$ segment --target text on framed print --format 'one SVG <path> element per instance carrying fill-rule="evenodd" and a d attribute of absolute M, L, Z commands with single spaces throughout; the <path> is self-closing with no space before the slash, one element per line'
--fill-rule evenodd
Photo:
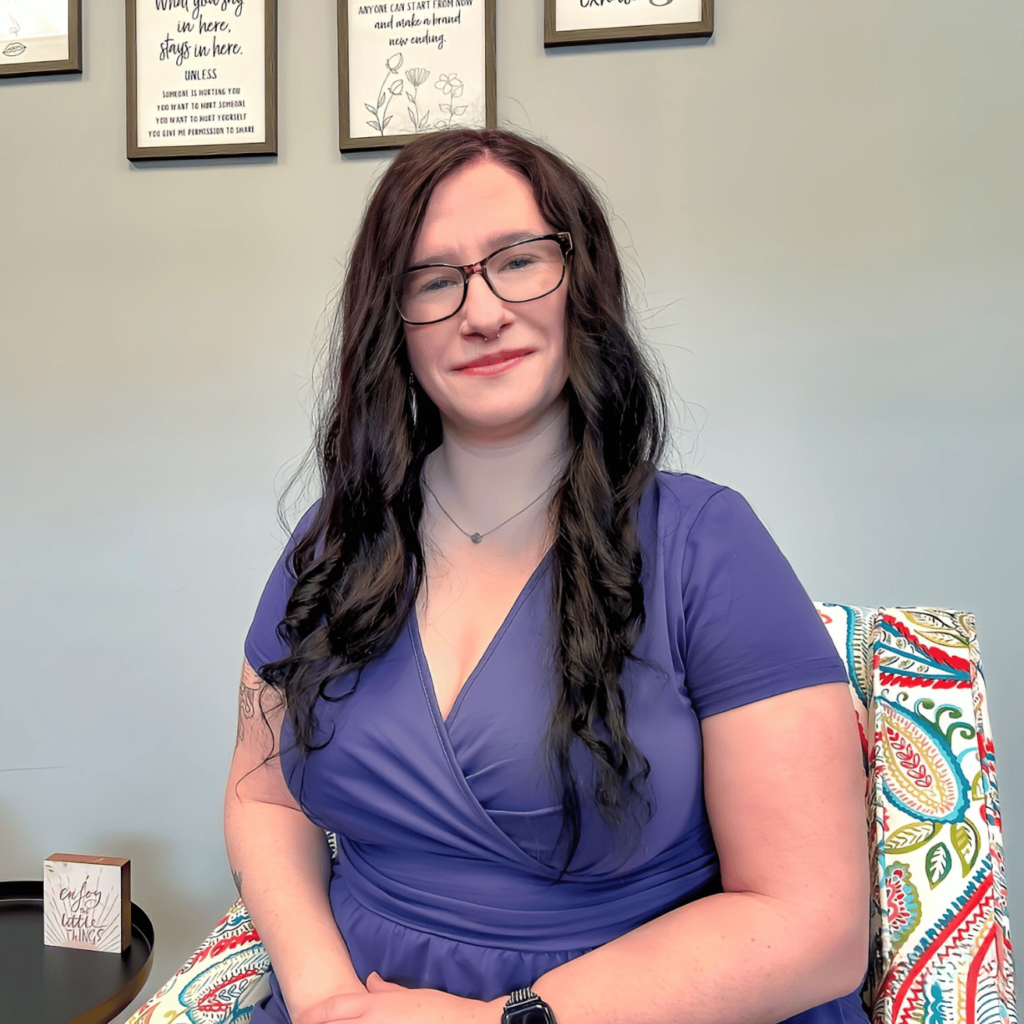
<path fill-rule="evenodd" d="M 276 36 L 277 0 L 126 0 L 128 75 L 128 156 L 131 160 L 277 153 Z"/>
<path fill-rule="evenodd" d="M 456 127 L 480 127 L 496 125 L 494 53 L 495 0 L 391 0 L 385 3 L 339 0 L 339 87 L 340 149 L 353 150 L 401 146 L 420 135 Z"/>
<path fill-rule="evenodd" d="M 623 42 L 685 37 L 709 37 L 713 30 L 713 0 L 545 0 L 545 47 L 604 42 Z"/>

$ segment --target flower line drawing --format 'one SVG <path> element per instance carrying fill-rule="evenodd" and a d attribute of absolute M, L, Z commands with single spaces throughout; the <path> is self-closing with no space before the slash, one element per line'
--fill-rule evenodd
<path fill-rule="evenodd" d="M 402 94 L 404 87 L 398 72 L 402 66 L 404 58 L 400 52 L 394 54 L 385 61 L 387 72 L 380 88 L 376 106 L 364 102 L 365 107 L 373 116 L 373 120 L 367 121 L 368 126 L 377 131 L 383 136 L 387 127 L 393 116 L 387 114 L 388 107 L 396 95 Z M 389 86 L 389 80 L 393 74 L 397 77 Z"/>
<path fill-rule="evenodd" d="M 376 103 L 363 103 L 371 118 L 365 123 L 383 138 L 395 116 L 389 109 L 395 97 L 403 95 L 407 101 L 408 126 L 394 127 L 389 134 L 419 133 L 453 127 L 461 123 L 458 119 L 469 109 L 469 104 L 458 104 L 457 100 L 464 94 L 465 85 L 456 72 L 443 73 L 437 76 L 434 87 L 441 91 L 447 102 L 439 103 L 438 110 L 443 116 L 431 122 L 431 107 L 421 107 L 420 88 L 431 77 L 431 70 L 424 67 L 409 68 L 401 75 L 405 56 L 400 52 L 394 52 L 384 63 L 386 72 L 379 88 Z"/>
<path fill-rule="evenodd" d="M 429 107 L 421 116 L 418 101 L 418 89 L 429 77 L 431 72 L 424 68 L 415 68 L 407 70 L 404 76 L 413 88 L 412 92 L 406 91 L 406 97 L 411 105 L 406 109 L 416 132 L 426 131 L 430 127 L 429 116 L 430 112 Z"/>
<path fill-rule="evenodd" d="M 455 102 L 462 94 L 464 90 L 464 84 L 458 77 L 457 73 L 453 72 L 449 74 L 440 74 L 434 88 L 440 89 L 449 99 L 448 103 L 439 104 L 439 109 L 448 113 L 448 120 L 440 119 L 435 122 L 435 128 L 439 129 L 452 127 L 454 117 L 463 115 L 468 108 L 468 105 L 455 106 Z"/>

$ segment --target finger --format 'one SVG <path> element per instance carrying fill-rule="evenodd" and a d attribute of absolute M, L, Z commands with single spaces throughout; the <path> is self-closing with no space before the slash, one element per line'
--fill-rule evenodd
<path fill-rule="evenodd" d="M 325 1007 L 318 1007 L 311 1014 L 307 1013 L 296 1019 L 296 1024 L 337 1024 L 341 1021 L 348 1021 L 357 1019 L 363 1014 L 359 1013 L 331 1010 Z"/>
<path fill-rule="evenodd" d="M 308 1009 L 296 1019 L 296 1024 L 337 1024 L 337 1022 L 355 1020 L 363 1016 L 366 1008 L 366 996 L 346 995 L 332 996 Z"/>
<path fill-rule="evenodd" d="M 367 977 L 366 984 L 367 991 L 372 994 L 392 991 L 404 991 L 405 987 L 399 984 L 387 981 L 381 978 L 379 974 L 374 971 Z"/>

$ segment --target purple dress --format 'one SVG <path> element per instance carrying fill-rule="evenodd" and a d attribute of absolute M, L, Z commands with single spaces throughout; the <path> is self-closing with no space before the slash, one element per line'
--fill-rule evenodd
<path fill-rule="evenodd" d="M 289 787 L 314 822 L 338 835 L 340 849 L 330 887 L 331 906 L 360 978 L 375 970 L 386 980 L 488 1000 L 532 983 L 544 973 L 682 903 L 720 888 L 718 861 L 703 799 L 700 718 L 786 691 L 846 679 L 845 668 L 792 569 L 741 496 L 695 476 L 659 473 L 639 505 L 637 523 L 642 546 L 646 625 L 623 675 L 630 734 L 651 765 L 652 816 L 637 840 L 623 840 L 584 804 L 579 851 L 559 881 L 560 800 L 547 771 L 543 743 L 554 694 L 550 554 L 536 569 L 465 684 L 446 720 L 440 713 L 413 613 L 392 648 L 364 669 L 356 687 L 353 674 L 335 679 L 327 692 L 347 699 L 318 707 L 320 726 L 330 743 L 303 761 L 293 749 L 287 719 L 282 735 L 282 764 Z M 276 631 L 294 580 L 286 566 L 287 547 L 264 590 L 244 651 L 256 671 L 285 653 Z M 857 992 L 791 1019 L 802 1022 L 866 1022 Z M 279 990 L 272 979 L 273 995 L 253 1013 L 252 1024 L 289 1021 Z M 576 760 L 585 787 L 591 771 L 588 755 Z"/>

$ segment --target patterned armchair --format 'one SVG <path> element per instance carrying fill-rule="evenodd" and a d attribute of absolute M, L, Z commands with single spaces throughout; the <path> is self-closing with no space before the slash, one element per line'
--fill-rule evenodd
<path fill-rule="evenodd" d="M 940 608 L 868 609 L 819 603 L 819 612 L 848 669 L 868 775 L 867 819 L 872 855 L 871 959 L 863 996 L 875 1024 L 992 1024 L 1016 1021 L 995 761 L 973 616 Z M 131 1019 L 127 1024 L 223 1024 L 248 1020 L 253 1005 L 263 996 L 269 961 L 242 901 L 238 900 L 186 964 Z"/>

